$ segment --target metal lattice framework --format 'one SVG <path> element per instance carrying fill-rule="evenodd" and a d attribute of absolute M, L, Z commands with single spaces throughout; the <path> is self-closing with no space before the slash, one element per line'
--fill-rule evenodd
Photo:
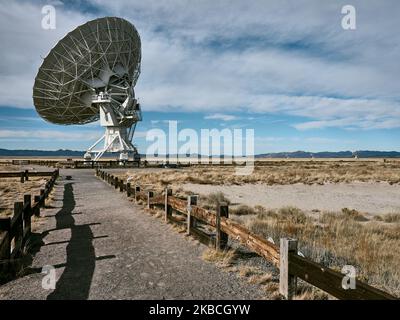
<path fill-rule="evenodd" d="M 50 122 L 58 124 L 83 124 L 99 120 L 99 106 L 92 103 L 93 96 L 102 92 L 109 92 L 111 99 L 111 107 L 118 113 L 127 96 L 135 97 L 133 89 L 140 74 L 141 50 L 141 44 L 139 35 L 135 27 L 124 19 L 113 17 L 106 17 L 87 22 L 66 35 L 50 52 L 43 62 L 36 77 L 33 92 L 34 105 L 41 117 Z"/>

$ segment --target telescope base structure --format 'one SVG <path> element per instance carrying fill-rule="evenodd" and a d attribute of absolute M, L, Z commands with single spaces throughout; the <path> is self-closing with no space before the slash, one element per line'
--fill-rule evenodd
<path fill-rule="evenodd" d="M 106 127 L 105 134 L 92 145 L 87 151 L 84 156 L 84 161 L 97 161 L 107 152 L 120 153 L 119 160 L 124 161 L 129 161 L 129 152 L 133 153 L 134 159 L 138 159 L 138 153 L 136 147 L 132 145 L 131 141 L 129 140 L 126 127 Z M 95 148 L 103 142 L 103 148 L 97 149 Z"/>
<path fill-rule="evenodd" d="M 141 121 L 141 114 L 140 107 L 135 100 L 128 96 L 125 101 L 121 106 L 121 109 L 117 110 L 112 107 L 110 103 L 111 102 L 109 94 L 100 92 L 100 94 L 94 96 L 92 102 L 99 105 L 100 117 L 100 125 L 105 128 L 105 134 L 92 145 L 87 151 L 84 156 L 84 161 L 97 161 L 107 152 L 119 153 L 119 159 L 122 163 L 129 160 L 129 153 L 133 153 L 134 160 L 140 159 L 139 155 L 136 148 L 131 141 L 133 137 L 137 121 Z M 95 148 L 103 141 L 103 148 L 97 149 Z"/>

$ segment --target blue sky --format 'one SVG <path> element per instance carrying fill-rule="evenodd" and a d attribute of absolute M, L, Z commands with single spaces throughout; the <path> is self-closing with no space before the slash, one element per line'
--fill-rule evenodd
<path fill-rule="evenodd" d="M 4 49 L 0 51 L 0 148 L 17 149 L 43 149 L 50 150 L 64 148 L 84 150 L 104 132 L 98 123 L 81 126 L 61 126 L 47 123 L 37 115 L 32 103 L 32 87 L 37 70 L 49 50 L 68 32 L 88 20 L 104 16 L 120 16 L 132 22 L 138 30 L 142 41 L 142 71 L 136 87 L 136 93 L 142 105 L 143 121 L 138 124 L 135 142 L 141 152 L 149 144 L 144 137 L 150 128 L 167 128 L 166 120 L 178 120 L 178 129 L 191 128 L 198 130 L 205 128 L 250 128 L 255 130 L 255 153 L 303 150 L 311 151 L 370 150 L 400 150 L 400 83 L 398 79 L 400 72 L 400 23 L 398 16 L 400 5 L 399 1 L 331 1 L 324 3 L 312 0 L 306 1 L 232 1 L 134 0 L 106 1 L 102 0 L 60 1 L 0 1 L 0 40 Z M 356 8 L 357 30 L 344 30 L 341 26 L 341 7 L 350 3 Z M 56 7 L 56 30 L 41 29 L 41 9 L 47 3 Z"/>

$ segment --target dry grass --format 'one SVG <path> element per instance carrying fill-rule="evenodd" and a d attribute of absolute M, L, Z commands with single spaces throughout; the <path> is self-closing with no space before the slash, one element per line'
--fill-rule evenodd
<path fill-rule="evenodd" d="M 243 176 L 235 175 L 235 167 L 220 167 L 216 166 L 202 167 L 194 167 L 179 169 L 139 170 L 131 171 L 124 177 L 131 176 L 131 183 L 150 184 L 162 189 L 167 185 L 173 185 L 178 186 L 185 183 L 223 185 L 240 185 L 246 183 L 260 183 L 270 185 L 283 185 L 299 183 L 310 184 L 318 184 L 361 181 L 364 182 L 387 182 L 391 184 L 396 184 L 400 183 L 400 161 L 391 161 L 383 162 L 382 160 L 370 161 L 337 161 L 312 160 L 308 161 L 264 161 L 262 165 L 256 165 L 253 174 Z"/>
<path fill-rule="evenodd" d="M 302 286 L 298 286 L 296 294 L 293 298 L 293 300 L 327 300 L 329 295 L 325 293 L 317 288 L 306 285 Z"/>
<path fill-rule="evenodd" d="M 344 208 L 341 213 L 324 213 L 317 217 L 310 217 L 297 208 L 288 207 L 277 210 L 267 210 L 250 219 L 246 223 L 250 230 L 266 238 L 270 237 L 278 244 L 281 237 L 293 237 L 299 240 L 299 250 L 308 258 L 339 271 L 345 264 L 356 266 L 358 278 L 369 283 L 374 286 L 381 288 L 396 295 L 400 295 L 400 250 L 400 226 L 400 222 L 386 223 L 380 223 L 376 221 L 371 221 L 356 211 Z"/>
<path fill-rule="evenodd" d="M 242 215 L 253 215 L 257 213 L 257 211 L 253 208 L 247 205 L 241 205 L 231 210 L 231 214 L 234 214 L 239 216 Z"/>
<path fill-rule="evenodd" d="M 221 192 L 214 192 L 216 193 L 211 193 L 205 196 L 201 196 L 199 200 L 201 204 L 202 207 L 209 210 L 215 210 L 218 206 L 219 204 L 223 204 L 223 203 L 228 205 L 231 203 L 229 199 Z"/>
<path fill-rule="evenodd" d="M 271 282 L 273 279 L 272 273 L 265 273 L 261 274 L 256 274 L 250 277 L 249 280 L 250 283 L 261 285 L 265 285 Z"/>
<path fill-rule="evenodd" d="M 19 201 L 23 201 L 24 194 L 31 194 L 32 198 L 40 193 L 40 189 L 43 188 L 46 182 L 46 179 L 39 177 L 30 177 L 29 180 L 24 182 L 25 183 L 20 183 L 19 178 L 0 178 L 0 199 L 1 201 L 0 216 L 4 216 L 11 215 L 13 211 L 14 202 Z"/>
<path fill-rule="evenodd" d="M 389 223 L 400 223 L 400 213 L 387 213 L 389 214 L 375 216 L 374 219 L 378 221 L 383 221 Z"/>
<path fill-rule="evenodd" d="M 236 257 L 236 255 L 235 250 L 230 249 L 226 250 L 217 250 L 210 248 L 209 248 L 202 252 L 202 258 L 203 260 L 217 264 L 220 267 L 230 267 L 234 261 Z"/>
<path fill-rule="evenodd" d="M 204 251 L 202 255 L 203 260 L 213 263 L 227 271 L 236 273 L 239 278 L 241 278 L 254 285 L 258 285 L 262 291 L 265 299 L 282 299 L 278 291 L 279 287 L 277 280 L 273 280 L 273 274 L 260 269 L 259 267 L 244 265 L 238 262 L 238 255 L 234 249 L 229 249 L 221 251 L 209 248 Z"/>

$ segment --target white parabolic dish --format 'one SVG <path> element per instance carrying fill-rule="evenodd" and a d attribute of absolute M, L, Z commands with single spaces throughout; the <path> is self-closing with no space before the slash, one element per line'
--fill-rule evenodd
<path fill-rule="evenodd" d="M 135 98 L 133 89 L 140 74 L 141 50 L 141 44 L 140 37 L 135 27 L 129 22 L 121 18 L 113 17 L 104 17 L 85 23 L 69 33 L 57 43 L 44 60 L 35 79 L 33 90 L 33 98 L 36 109 L 40 116 L 51 123 L 67 125 L 89 123 L 99 119 L 101 112 L 113 120 L 101 125 L 113 128 L 109 132 L 119 131 L 118 138 L 106 136 L 104 149 L 108 145 L 114 148 L 102 151 L 132 151 L 128 141 L 116 141 L 132 138 L 132 126 L 141 120 L 140 109 Z M 107 97 L 103 102 L 103 94 Z M 119 149 L 116 144 L 121 144 Z"/>

